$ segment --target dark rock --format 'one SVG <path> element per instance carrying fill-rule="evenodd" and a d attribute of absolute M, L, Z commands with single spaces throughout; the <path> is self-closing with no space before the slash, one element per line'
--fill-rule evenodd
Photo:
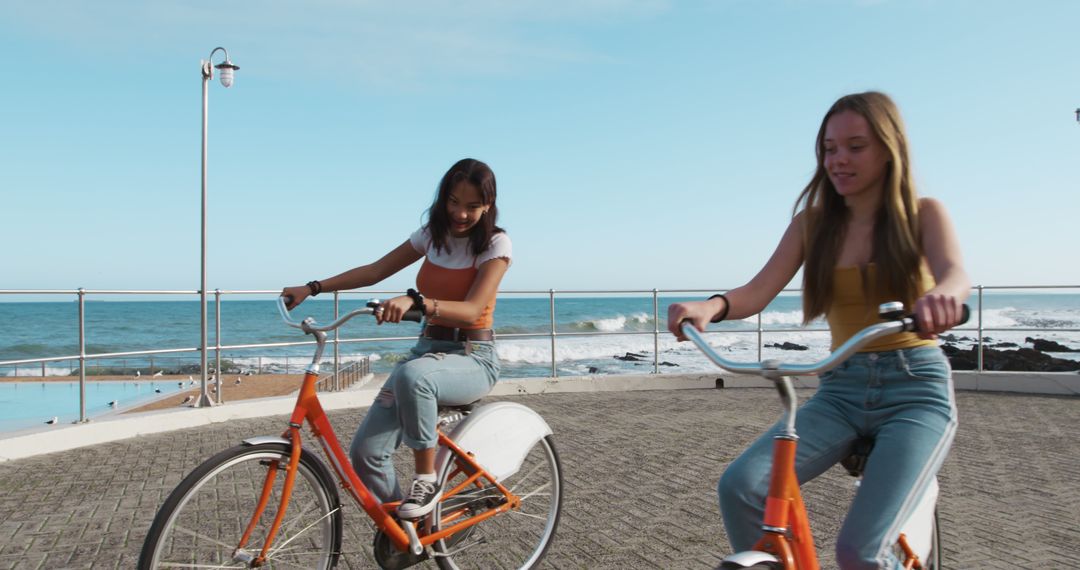
<path fill-rule="evenodd" d="M 1052 357 L 1036 350 L 1028 348 L 1021 348 L 1014 350 L 999 350 L 984 347 L 983 354 L 983 369 L 987 371 L 1024 371 L 1047 372 L 1080 371 L 1080 362 Z M 946 344 L 942 349 L 948 357 L 954 370 L 977 370 L 978 349 L 975 347 L 965 350 Z"/>
<path fill-rule="evenodd" d="M 623 361 L 629 361 L 634 362 L 639 361 L 643 361 L 646 359 L 646 355 L 628 352 L 623 356 L 614 356 L 614 358 Z"/>
<path fill-rule="evenodd" d="M 803 351 L 808 350 L 808 346 L 800 345 L 795 343 L 787 342 L 782 343 L 778 343 L 766 344 L 765 347 L 778 348 L 784 350 L 788 350 Z"/>
<path fill-rule="evenodd" d="M 1080 350 L 1075 350 L 1054 341 L 1027 337 L 1024 342 L 1032 343 L 1034 350 L 1045 352 L 1080 352 Z"/>
<path fill-rule="evenodd" d="M 1015 343 L 1009 342 L 1002 342 L 990 346 L 993 348 L 1015 348 L 1019 346 Z"/>
<path fill-rule="evenodd" d="M 588 373 L 593 374 L 598 372 L 599 370 L 599 368 L 594 366 L 589 366 L 588 369 Z"/>
<path fill-rule="evenodd" d="M 677 367 L 680 365 L 666 361 L 659 362 L 659 366 L 666 366 Z"/>

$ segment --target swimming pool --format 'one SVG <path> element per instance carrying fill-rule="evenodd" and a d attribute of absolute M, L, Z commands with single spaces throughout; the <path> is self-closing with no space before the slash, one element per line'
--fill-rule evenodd
<path fill-rule="evenodd" d="M 0 382 L 0 433 L 41 426 L 54 417 L 58 419 L 57 425 L 69 424 L 79 419 L 79 381 L 69 381 L 25 382 Z M 182 390 L 177 381 L 86 381 L 86 417 L 91 418 L 147 402 Z"/>

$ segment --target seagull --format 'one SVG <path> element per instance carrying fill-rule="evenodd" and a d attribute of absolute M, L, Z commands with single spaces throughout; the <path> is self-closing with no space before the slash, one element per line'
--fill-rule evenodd
<path fill-rule="evenodd" d="M 135 378 L 137 379 L 138 378 L 141 376 L 141 372 L 138 370 L 136 370 Z"/>
<path fill-rule="evenodd" d="M 178 381 L 178 387 L 183 388 L 184 384 L 181 380 L 179 383 Z"/>
<path fill-rule="evenodd" d="M 194 396 L 193 395 L 189 395 L 185 397 L 186 398 L 182 401 L 181 405 L 187 404 L 193 401 L 194 400 Z"/>
<path fill-rule="evenodd" d="M 235 380 L 235 385 L 239 385 L 243 382 L 242 381 L 241 377 L 237 377 L 236 382 Z"/>
<path fill-rule="evenodd" d="M 217 390 L 216 386 L 211 386 L 210 388 L 210 392 L 216 394 Z"/>
<path fill-rule="evenodd" d="M 44 422 L 46 424 L 53 425 L 58 423 L 58 417 L 55 416 L 50 419 Z"/>
<path fill-rule="evenodd" d="M 155 389 L 155 393 L 160 393 L 162 392 L 161 389 Z"/>
<path fill-rule="evenodd" d="M 117 400 L 113 400 L 108 403 L 109 406 L 114 408 L 117 407 L 118 403 L 118 401 Z"/>
<path fill-rule="evenodd" d="M 160 370 L 154 374 L 153 375 L 154 379 L 155 378 L 163 376 L 163 371 Z"/>

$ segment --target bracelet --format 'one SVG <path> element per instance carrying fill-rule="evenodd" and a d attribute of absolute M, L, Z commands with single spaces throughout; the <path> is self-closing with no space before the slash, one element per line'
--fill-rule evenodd
<path fill-rule="evenodd" d="M 412 288 L 407 290 L 406 295 L 412 299 L 414 303 L 413 308 L 418 308 L 422 315 L 426 316 L 426 308 L 424 304 L 424 297 L 416 290 Z"/>
<path fill-rule="evenodd" d="M 318 280 L 308 281 L 306 285 L 309 289 L 311 296 L 316 296 L 322 292 L 322 285 Z"/>
<path fill-rule="evenodd" d="M 727 297 L 723 294 L 716 294 L 709 297 L 708 300 L 711 300 L 719 297 L 723 299 L 725 303 L 724 308 L 718 316 L 714 316 L 709 322 L 716 323 L 723 321 L 727 316 L 729 312 L 730 306 L 730 302 Z"/>

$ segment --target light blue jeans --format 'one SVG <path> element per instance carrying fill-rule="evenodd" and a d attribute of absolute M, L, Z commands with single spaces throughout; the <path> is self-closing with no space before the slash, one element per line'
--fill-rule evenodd
<path fill-rule="evenodd" d="M 853 442 L 860 437 L 874 437 L 876 444 L 866 464 L 863 480 L 837 537 L 836 551 L 837 565 L 843 569 L 892 569 L 901 567 L 892 550 L 904 522 L 940 468 L 950 448 L 957 424 L 950 365 L 938 347 L 920 347 L 894 351 L 857 354 L 835 369 L 822 375 L 817 393 L 799 409 L 795 425 L 799 436 L 795 469 L 800 484 L 813 479 L 850 454 Z M 764 434 L 727 468 L 718 485 L 719 501 L 726 529 L 734 551 L 750 550 L 760 537 L 772 458 L 773 437 L 782 429 L 779 423 Z"/>
<path fill-rule="evenodd" d="M 498 379 L 500 366 L 493 341 L 452 342 L 421 338 L 411 350 L 409 358 L 394 368 L 354 435 L 350 449 L 351 461 L 362 481 L 381 502 L 397 500 L 403 498 L 392 461 L 393 452 L 404 442 L 410 448 L 420 450 L 434 447 L 437 442 L 438 404 L 459 405 L 471 403 L 487 394 Z"/>

